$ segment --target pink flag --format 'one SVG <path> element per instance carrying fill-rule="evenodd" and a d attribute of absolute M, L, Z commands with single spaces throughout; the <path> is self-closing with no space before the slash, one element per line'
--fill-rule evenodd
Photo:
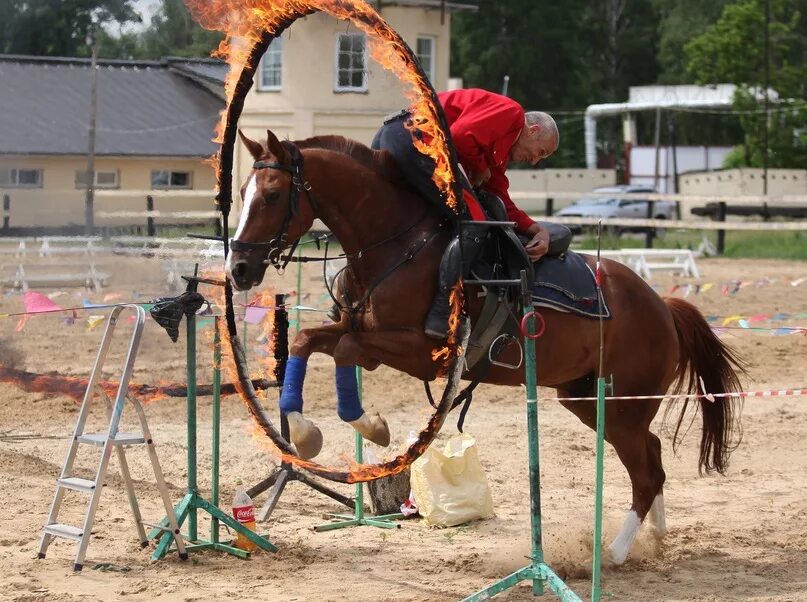
<path fill-rule="evenodd" d="M 32 291 L 29 291 L 24 294 L 23 300 L 26 312 L 31 313 L 36 313 L 61 310 L 62 308 L 45 295 L 44 294 Z"/>

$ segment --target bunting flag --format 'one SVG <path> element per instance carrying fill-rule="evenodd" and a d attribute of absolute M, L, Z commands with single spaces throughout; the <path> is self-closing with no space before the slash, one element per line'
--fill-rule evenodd
<path fill-rule="evenodd" d="M 87 330 L 91 330 L 95 328 L 100 324 L 105 321 L 106 317 L 105 315 L 90 315 L 87 319 Z"/>

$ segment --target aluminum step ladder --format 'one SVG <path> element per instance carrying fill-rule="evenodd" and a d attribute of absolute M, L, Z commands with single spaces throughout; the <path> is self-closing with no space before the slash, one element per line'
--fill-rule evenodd
<path fill-rule="evenodd" d="M 60 474 L 46 524 L 43 528 L 38 551 L 38 558 L 44 558 L 49 545 L 57 537 L 74 540 L 79 543 L 73 569 L 79 572 L 82 568 L 112 451 L 116 452 L 142 548 L 148 545 L 144 525 L 152 527 L 142 521 L 124 450 L 124 446 L 145 445 L 149 456 L 168 520 L 164 530 L 172 533 L 181 559 L 187 559 L 187 554 L 143 409 L 139 401 L 127 391 L 145 322 L 145 310 L 139 305 L 127 304 L 115 307 L 110 314 L 80 410 L 66 458 Z M 135 322 L 114 404 L 99 384 L 101 374 L 120 315 L 126 308 L 135 311 Z M 89 495 L 83 525 L 79 527 L 58 523 L 58 515 L 67 489 L 82 492 Z M 82 443 L 103 448 L 94 480 L 73 476 L 73 469 L 78 450 Z M 96 393 L 105 400 L 109 421 L 107 432 L 91 434 L 83 432 Z M 142 429 L 141 433 L 123 433 L 118 430 L 126 400 L 135 408 Z"/>

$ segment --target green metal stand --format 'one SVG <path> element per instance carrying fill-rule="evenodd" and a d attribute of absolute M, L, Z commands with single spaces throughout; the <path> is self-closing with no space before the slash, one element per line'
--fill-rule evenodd
<path fill-rule="evenodd" d="M 531 302 L 531 297 L 526 281 L 526 273 L 522 271 L 521 281 L 524 311 L 524 316 L 527 322 L 527 331 L 524 338 L 527 404 L 527 418 L 531 512 L 531 564 L 518 570 L 505 578 L 482 590 L 465 598 L 463 602 L 474 602 L 486 600 L 512 587 L 525 580 L 533 580 L 533 595 L 543 595 L 546 584 L 563 601 L 578 602 L 582 601 L 545 562 L 542 547 L 542 532 L 541 519 L 539 441 L 537 407 L 536 355 L 534 338 L 535 320 Z"/>
<path fill-rule="evenodd" d="M 597 383 L 597 407 L 596 440 L 595 503 L 593 549 L 592 572 L 592 583 L 591 598 L 592 602 L 598 602 L 601 598 L 601 571 L 602 549 L 602 524 L 603 502 L 604 456 L 605 396 L 607 386 L 605 378 L 599 377 Z"/>
<path fill-rule="evenodd" d="M 220 406 L 221 362 L 220 317 L 215 319 L 213 389 L 211 501 L 205 499 L 198 493 L 196 467 L 197 431 L 196 406 L 196 315 L 187 315 L 186 319 L 187 341 L 187 493 L 175 508 L 177 522 L 181 527 L 187 519 L 187 550 L 192 551 L 211 549 L 224 552 L 244 559 L 250 557 L 250 552 L 219 541 L 219 527 L 222 522 L 234 531 L 243 535 L 258 547 L 267 551 L 276 552 L 278 548 L 268 540 L 245 527 L 218 507 L 219 499 Z M 153 560 L 162 559 L 168 552 L 174 537 L 156 527 L 148 536 L 160 540 L 152 556 Z M 197 510 L 204 511 L 211 515 L 211 531 L 209 540 L 199 538 L 197 526 Z"/>
<path fill-rule="evenodd" d="M 373 516 L 366 516 L 364 512 L 364 498 L 363 483 L 355 483 L 356 491 L 354 501 L 354 514 L 330 514 L 334 522 L 314 526 L 314 531 L 321 532 L 356 526 L 371 526 L 388 529 L 400 528 L 400 524 L 392 521 L 404 518 L 403 513 L 397 513 Z M 363 436 L 355 431 L 355 459 L 358 464 L 363 464 Z M 360 367 L 356 367 L 359 394 L 360 400 L 362 393 L 362 371 Z"/>

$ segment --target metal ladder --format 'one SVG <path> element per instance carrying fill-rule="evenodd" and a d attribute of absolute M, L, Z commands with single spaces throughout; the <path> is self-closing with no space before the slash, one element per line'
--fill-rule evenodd
<path fill-rule="evenodd" d="M 181 559 L 186 559 L 187 555 L 142 406 L 139 401 L 127 392 L 145 321 L 145 310 L 139 305 L 128 304 L 115 307 L 108 318 L 105 330 L 80 410 L 72 440 L 60 474 L 46 524 L 43 528 L 37 557 L 44 558 L 49 545 L 57 536 L 79 542 L 73 569 L 77 572 L 81 570 L 113 447 L 116 452 L 142 548 L 148 546 L 144 525 L 148 526 L 142 520 L 123 446 L 145 445 L 147 449 L 168 520 L 166 527 L 160 527 L 173 535 Z M 114 404 L 99 384 L 100 376 L 120 314 L 125 308 L 135 311 L 135 322 Z M 57 519 L 66 490 L 80 491 L 89 495 L 83 526 L 79 527 L 58 523 Z M 84 479 L 73 475 L 73 467 L 80 443 L 103 448 L 94 480 Z M 110 424 L 106 432 L 90 434 L 84 432 L 92 400 L 97 392 L 105 401 Z M 132 404 L 138 416 L 142 433 L 123 433 L 118 430 L 126 399 Z"/>

